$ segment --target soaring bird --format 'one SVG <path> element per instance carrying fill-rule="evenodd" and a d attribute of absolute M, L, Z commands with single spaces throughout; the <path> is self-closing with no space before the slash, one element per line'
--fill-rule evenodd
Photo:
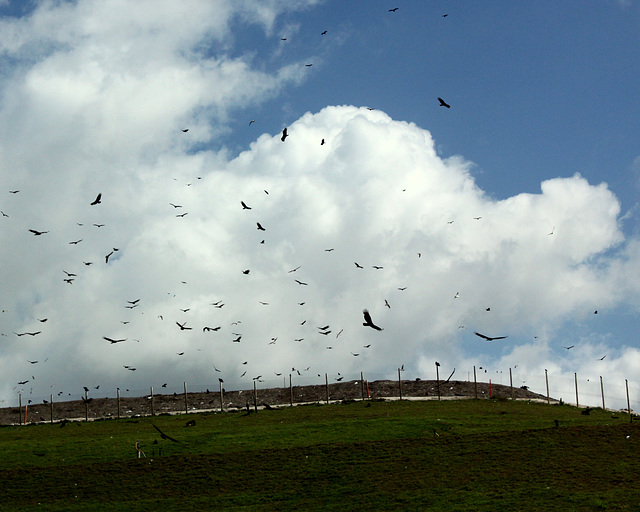
<path fill-rule="evenodd" d="M 167 435 L 161 431 L 158 427 L 153 424 L 152 425 L 160 434 L 161 438 L 165 440 L 169 440 L 175 442 L 179 442 L 179 441 Z"/>
<path fill-rule="evenodd" d="M 384 329 L 374 324 L 372 320 L 368 310 L 367 309 L 363 309 L 363 313 L 365 322 L 363 322 L 363 326 L 367 326 L 371 327 L 376 330 L 380 331 Z"/>
<path fill-rule="evenodd" d="M 473 332 L 476 333 L 474 334 L 488 341 L 491 341 L 503 339 L 507 338 L 509 336 L 490 337 L 477 332 Z"/>
<path fill-rule="evenodd" d="M 440 106 L 447 107 L 445 108 L 450 108 L 450 105 L 445 102 L 442 98 L 438 97 L 437 99 L 438 99 Z"/>
<path fill-rule="evenodd" d="M 115 251 L 112 251 L 106 255 L 105 258 L 105 263 L 108 263 L 110 256 L 114 254 L 112 253 Z"/>
<path fill-rule="evenodd" d="M 40 236 L 40 235 L 48 233 L 48 231 L 39 231 L 32 229 L 27 230 L 35 235 L 33 236 Z"/>
<path fill-rule="evenodd" d="M 189 327 L 186 327 L 186 322 L 185 322 L 182 324 L 176 321 L 176 323 L 180 328 L 180 330 L 190 330 L 193 328 Z"/>
<path fill-rule="evenodd" d="M 101 204 L 101 198 L 102 194 L 100 193 L 99 193 L 93 202 L 90 203 L 90 205 L 94 205 Z"/>
<path fill-rule="evenodd" d="M 242 201 L 241 202 L 242 208 L 248 210 L 252 209 L 250 208 L 252 207 L 247 206 L 247 204 Z"/>
<path fill-rule="evenodd" d="M 287 128 L 285 127 L 282 132 L 281 140 L 283 143 L 288 136 L 287 129 Z"/>
<path fill-rule="evenodd" d="M 264 227 L 258 222 L 256 223 L 257 225 L 257 229 L 261 231 L 266 231 Z"/>
<path fill-rule="evenodd" d="M 217 331 L 222 327 L 220 326 L 214 328 L 206 326 L 204 327 L 203 328 L 203 332 L 216 331 Z"/>
<path fill-rule="evenodd" d="M 326 35 L 327 34 L 327 30 L 325 30 L 320 34 L 322 35 Z"/>
<path fill-rule="evenodd" d="M 388 12 L 395 12 L 399 9 L 397 6 L 396 8 L 390 9 L 389 8 Z"/>
<path fill-rule="evenodd" d="M 363 266 L 362 266 L 356 262 L 354 262 L 355 266 L 360 269 L 363 269 Z"/>
<path fill-rule="evenodd" d="M 110 342 L 112 344 L 114 344 L 126 341 L 126 337 L 125 339 L 113 339 L 108 337 L 104 337 L 103 335 L 103 339 Z"/>
<path fill-rule="evenodd" d="M 295 279 L 295 282 L 301 285 L 306 285 L 304 286 L 308 285 L 308 283 L 300 281 L 301 280 Z"/>
<path fill-rule="evenodd" d="M 189 131 L 188 127 L 187 129 L 183 129 L 181 130 L 184 134 L 185 133 Z"/>

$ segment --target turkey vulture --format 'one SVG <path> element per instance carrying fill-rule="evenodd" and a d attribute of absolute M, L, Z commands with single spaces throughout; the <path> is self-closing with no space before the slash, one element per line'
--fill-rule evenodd
<path fill-rule="evenodd" d="M 475 332 L 476 335 L 488 341 L 491 341 L 503 339 L 507 338 L 507 336 L 491 337 L 487 336 L 477 332 Z"/>
<path fill-rule="evenodd" d="M 113 339 L 108 337 L 104 337 L 103 335 L 103 339 L 110 342 L 112 344 L 114 344 L 126 341 L 126 339 Z"/>
<path fill-rule="evenodd" d="M 163 433 L 158 427 L 153 424 L 151 425 L 159 432 L 162 439 L 169 440 L 175 442 L 179 442 L 179 441 Z"/>
<path fill-rule="evenodd" d="M 252 209 L 250 208 L 252 207 L 247 206 L 244 202 L 245 201 L 241 201 L 242 208 L 248 210 Z"/>
<path fill-rule="evenodd" d="M 90 203 L 90 205 L 94 205 L 101 204 L 101 193 L 99 193 L 93 202 Z"/>
<path fill-rule="evenodd" d="M 281 140 L 283 143 L 288 136 L 287 129 L 287 128 L 285 127 L 282 132 Z"/>
<path fill-rule="evenodd" d="M 35 235 L 33 236 L 39 236 L 43 234 L 48 233 L 48 231 L 39 231 L 32 229 L 27 230 Z"/>
<path fill-rule="evenodd" d="M 442 98 L 439 97 L 437 98 L 440 104 L 440 106 L 447 107 L 445 108 L 450 108 L 450 105 L 445 102 Z"/>
<path fill-rule="evenodd" d="M 363 309 L 363 313 L 365 322 L 363 322 L 363 326 L 367 326 L 371 327 L 376 330 L 380 331 L 383 329 L 382 328 L 374 324 L 372 320 L 368 310 L 367 309 Z"/>

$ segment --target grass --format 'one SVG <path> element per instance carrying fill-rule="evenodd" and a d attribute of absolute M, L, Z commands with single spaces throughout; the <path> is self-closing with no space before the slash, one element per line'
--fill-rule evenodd
<path fill-rule="evenodd" d="M 338 405 L 308 405 L 248 415 L 241 413 L 185 415 L 49 425 L 3 427 L 0 431 L 0 510 L 8 510 L 138 510 L 230 510 L 253 511 L 380 510 L 489 511 L 498 510 L 547 511 L 638 510 L 640 466 L 636 456 L 640 447 L 640 429 L 622 413 L 615 420 L 610 413 L 596 408 L 588 417 L 572 406 L 490 400 L 416 402 L 398 401 L 351 402 Z M 136 459 L 134 444 L 139 441 L 148 458 Z M 153 424 L 180 443 L 162 440 Z M 196 426 L 185 427 L 186 421 L 196 419 Z"/>

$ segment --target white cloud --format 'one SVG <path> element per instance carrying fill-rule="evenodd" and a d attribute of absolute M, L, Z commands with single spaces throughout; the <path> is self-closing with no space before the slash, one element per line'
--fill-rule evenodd
<path fill-rule="evenodd" d="M 0 45 L 21 61 L 3 80 L 0 208 L 10 216 L 1 219 L 2 290 L 2 332 L 6 350 L 0 361 L 7 382 L 0 391 L 4 400 L 14 400 L 16 382 L 28 379 L 35 395 L 48 397 L 49 387 L 75 393 L 84 385 L 144 389 L 161 381 L 211 384 L 214 363 L 231 387 L 247 384 L 252 377 L 311 367 L 303 376 L 310 383 L 319 373 L 389 375 L 401 364 L 418 375 L 431 370 L 435 356 L 466 372 L 474 358 L 494 367 L 517 361 L 534 373 L 555 356 L 547 341 L 562 322 L 623 301 L 638 305 L 639 289 L 626 277 L 639 268 L 638 241 L 625 241 L 618 226 L 619 202 L 604 184 L 592 185 L 579 175 L 543 181 L 540 194 L 520 194 L 498 202 L 474 183 L 472 164 L 461 157 L 441 159 L 429 132 L 413 124 L 393 120 L 383 112 L 349 106 L 328 107 L 315 114 L 307 113 L 288 127 L 289 137 L 283 144 L 278 133 L 260 135 L 239 157 L 200 148 L 225 129 L 230 111 L 278 93 L 284 85 L 301 81 L 300 66 L 285 65 L 271 73 L 255 70 L 251 57 L 227 57 L 224 42 L 235 15 L 270 30 L 284 3 L 274 2 L 249 20 L 249 10 L 221 1 L 214 17 L 209 2 L 196 2 L 184 21 L 174 3 L 158 4 L 148 19 L 135 9 L 124 15 L 100 2 L 71 4 L 43 4 L 29 18 L 5 25 Z M 633 374 L 638 359 L 631 348 L 610 371 Z M 473 329 L 495 335 L 509 334 L 508 345 L 488 345 L 475 340 Z M 364 306 L 384 329 L 381 333 L 361 326 Z M 570 372 L 570 360 L 556 360 L 558 372 Z M 319 335 L 317 327 L 330 324 L 331 335 Z M 71 285 L 64 282 L 65 271 L 77 274 Z M 128 340 L 111 346 L 102 336 Z M 89 205 L 99 191 L 104 195 L 100 205 Z M 181 331 L 175 322 L 186 322 L 193 330 Z M 221 327 L 220 332 L 202 332 L 203 326 Z M 36 238 L 27 229 L 50 231 Z M 35 337 L 15 333 L 43 331 Z M 108 265 L 103 258 L 115 248 Z M 124 307 L 140 298 L 137 308 Z M 532 341 L 533 332 L 546 341 Z M 590 367 L 587 358 L 577 366 Z"/>

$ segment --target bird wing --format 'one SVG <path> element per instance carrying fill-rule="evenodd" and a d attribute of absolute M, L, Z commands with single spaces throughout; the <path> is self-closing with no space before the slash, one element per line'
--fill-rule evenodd
<path fill-rule="evenodd" d="M 476 332 L 474 332 L 474 334 L 486 340 L 491 341 L 492 338 L 489 337 L 480 333 Z"/>

